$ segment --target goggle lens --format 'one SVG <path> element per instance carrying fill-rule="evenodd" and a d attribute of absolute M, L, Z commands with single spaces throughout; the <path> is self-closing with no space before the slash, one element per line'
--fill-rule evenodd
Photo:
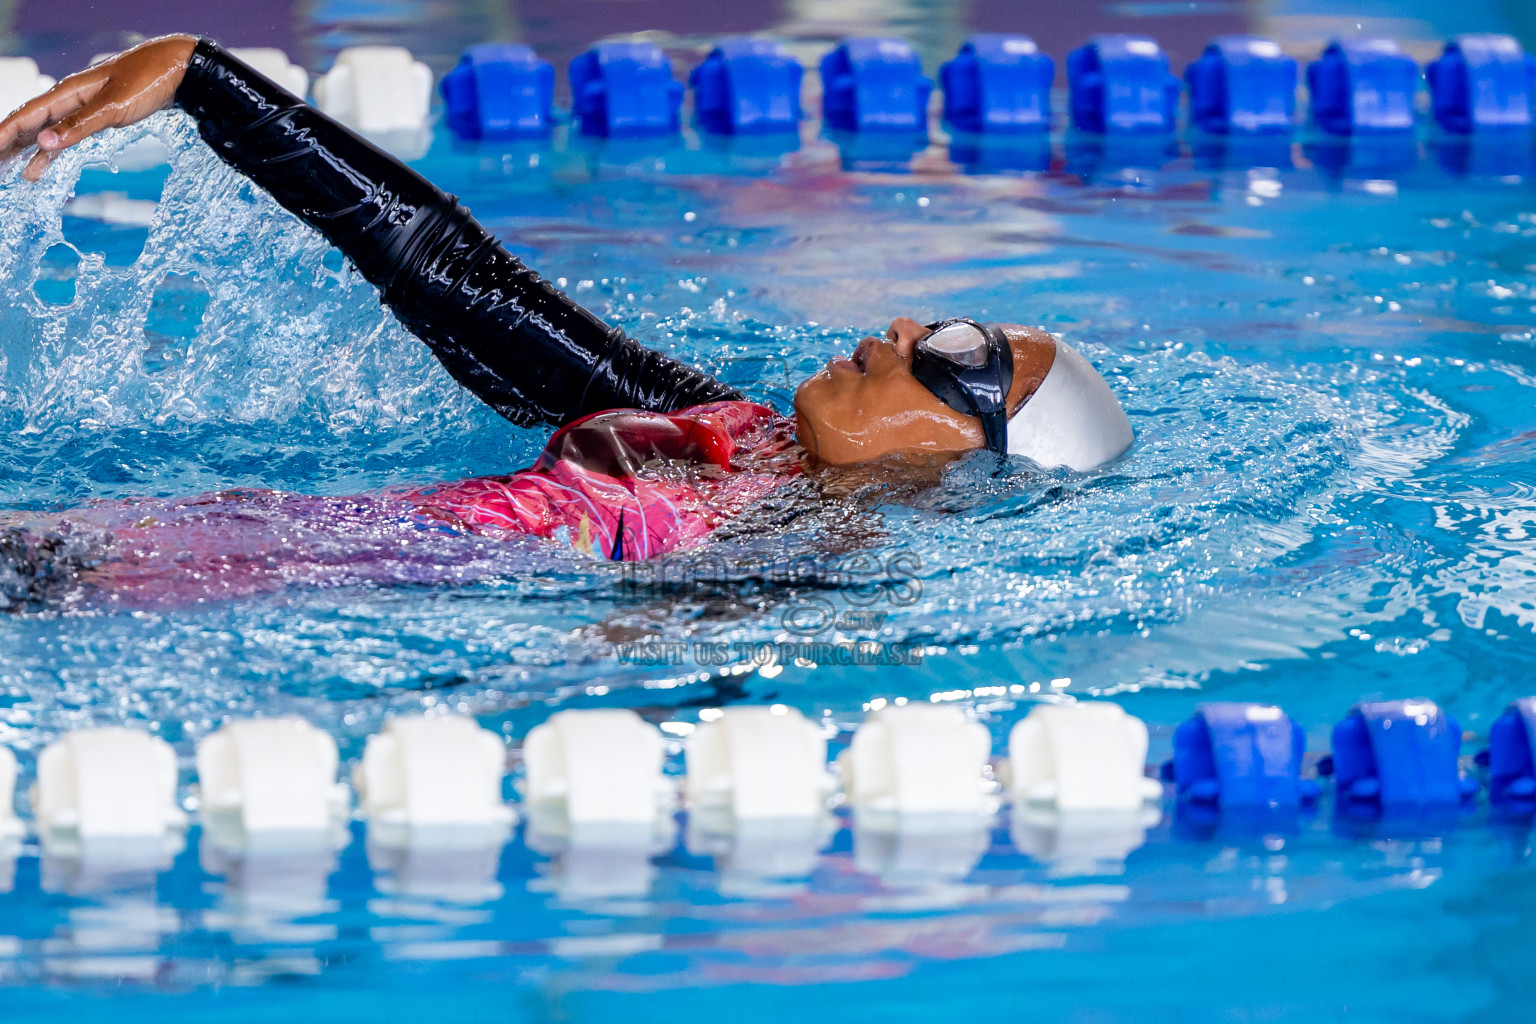
<path fill-rule="evenodd" d="M 939 326 L 928 335 L 918 341 L 917 346 L 931 354 L 962 366 L 971 367 L 985 366 L 989 357 L 989 345 L 987 335 L 972 322 L 953 322 Z"/>

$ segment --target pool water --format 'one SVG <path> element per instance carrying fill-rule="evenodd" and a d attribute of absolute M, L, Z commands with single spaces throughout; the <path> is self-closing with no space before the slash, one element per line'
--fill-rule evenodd
<path fill-rule="evenodd" d="M 1056 135 L 1047 170 L 967 175 L 940 137 L 908 164 L 823 139 L 811 124 L 797 143 L 727 147 L 684 136 L 657 144 L 459 144 L 440 128 L 415 166 L 467 204 L 511 249 L 616 324 L 785 408 L 794 383 L 895 316 L 968 315 L 1045 325 L 1094 360 L 1126 405 L 1139 439 L 1126 459 L 1087 477 L 971 457 L 930 483 L 849 480 L 850 497 L 770 510 L 709 546 L 709 558 L 619 569 L 543 544 L 440 539 L 451 579 L 398 568 L 366 532 L 319 543 L 314 565 L 358 555 L 353 576 L 312 571 L 287 588 L 244 597 L 0 614 L 0 736 L 30 773 L 41 747 L 71 727 L 123 723 L 155 730 L 182 754 L 230 717 L 297 713 L 333 733 L 350 759 L 391 713 L 457 709 L 516 741 L 558 708 L 633 706 L 679 742 L 711 707 L 782 702 L 824 721 L 837 749 L 870 706 L 903 698 L 970 709 L 1004 750 L 1010 727 L 1040 701 L 1109 697 L 1149 723 L 1155 763 L 1198 701 L 1278 702 L 1327 750 L 1329 728 L 1363 697 L 1431 697 L 1480 739 L 1508 700 L 1529 694 L 1536 606 L 1536 148 L 1460 148 L 1430 134 L 1409 152 L 1319 145 L 1305 132 L 1250 168 L 1251 153 L 1188 140 L 1176 155 L 1119 151 Z M 0 1003 L 7 1019 L 476 1020 L 913 1019 L 1494 1021 L 1529 1019 L 1536 891 L 1528 822 L 1476 810 L 1456 820 L 1353 822 L 1318 813 L 1255 825 L 1180 815 L 1075 827 L 1014 816 L 938 835 L 888 835 L 842 814 L 824 830 L 713 835 L 685 820 L 670 834 L 561 840 L 526 821 L 508 841 L 402 852 L 371 842 L 361 825 L 321 848 L 232 851 L 194 828 L 181 847 L 99 865 L 27 844 L 0 852 Z M 43 184 L 0 184 L 0 504 L 0 522 L 107 500 L 251 487 L 340 496 L 529 465 L 547 434 L 511 427 L 462 391 L 321 240 L 218 162 L 176 113 L 66 154 Z M 1094 6 L 1071 39 L 1106 26 L 1191 38 L 1244 25 L 1303 49 L 1353 18 L 1423 41 L 1470 28 L 1521 32 L 1520 11 L 1476 4 L 1449 15 L 1405 5 L 1218 5 Z M 942 3 L 890 15 L 896 30 L 951 36 L 964 17 Z M 460 11 L 426 35 L 446 52 L 482 29 Z M 689 4 L 647 6 L 656 26 L 681 32 Z M 315 26 L 316 52 L 374 36 Z"/>

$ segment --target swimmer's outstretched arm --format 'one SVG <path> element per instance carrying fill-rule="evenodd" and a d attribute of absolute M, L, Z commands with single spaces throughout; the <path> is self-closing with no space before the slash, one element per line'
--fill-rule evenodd
<path fill-rule="evenodd" d="M 22 173 L 36 181 L 56 153 L 107 127 L 130 124 L 174 102 L 197 120 L 201 134 L 216 153 L 325 236 L 351 259 L 403 324 L 426 343 L 455 378 L 512 422 L 561 424 L 595 411 L 623 407 L 664 411 L 741 395 L 712 378 L 637 344 L 546 283 L 497 242 L 462 206 L 404 165 L 206 40 L 174 35 L 151 41 L 67 79 L 0 123 L 0 161 L 35 143 L 39 150 Z"/>

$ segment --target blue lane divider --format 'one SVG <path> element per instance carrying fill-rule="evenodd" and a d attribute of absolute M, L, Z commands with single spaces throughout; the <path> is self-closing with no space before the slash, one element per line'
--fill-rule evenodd
<path fill-rule="evenodd" d="M 1344 809 L 1363 806 L 1383 811 L 1438 805 L 1457 805 L 1474 795 L 1480 787 L 1476 780 L 1463 777 L 1459 771 L 1460 726 L 1433 703 L 1424 699 L 1358 703 L 1332 731 L 1332 763 L 1338 800 Z"/>
<path fill-rule="evenodd" d="M 776 39 L 738 37 L 720 40 L 705 59 L 689 76 L 695 97 L 695 112 L 701 128 L 719 134 L 761 134 L 797 131 L 801 117 L 800 93 L 803 70 Z"/>
<path fill-rule="evenodd" d="M 1490 747 L 1478 758 L 1490 771 L 1490 801 L 1495 805 L 1504 806 L 1536 803 L 1536 758 L 1533 754 L 1532 735 L 1536 725 L 1536 697 L 1525 697 L 1512 702 L 1490 727 L 1489 734 Z"/>
<path fill-rule="evenodd" d="M 923 76 L 919 59 L 907 41 L 891 38 L 858 37 L 846 39 L 820 61 L 819 69 L 823 82 L 823 116 L 827 126 L 835 130 L 854 132 L 870 131 L 927 132 L 927 105 L 934 83 Z"/>
<path fill-rule="evenodd" d="M 1283 133 L 1292 130 L 1298 69 L 1296 61 L 1283 53 L 1276 42 L 1254 37 L 1233 35 L 1213 38 L 1201 57 L 1186 68 L 1192 122 L 1202 130 L 1217 134 Z"/>
<path fill-rule="evenodd" d="M 1315 781 L 1301 778 L 1302 757 L 1305 751 L 1305 731 L 1276 706 L 1252 703 L 1215 702 L 1199 705 L 1193 718 L 1180 725 L 1174 734 L 1174 757 L 1161 769 L 1164 779 L 1175 783 L 1179 801 L 1219 805 L 1224 808 L 1293 808 L 1314 802 L 1319 790 Z"/>
<path fill-rule="evenodd" d="M 1068 171 L 1092 174 L 1106 167 L 1158 167 L 1177 155 L 1152 142 L 1173 135 L 1179 86 L 1155 40 L 1127 35 L 1098 35 L 1069 55 L 1070 121 L 1080 134 L 1068 137 L 1063 154 L 1034 142 L 1006 141 L 1049 137 L 1054 61 L 1025 36 L 982 33 L 971 36 L 942 68 L 944 120 L 952 131 L 951 158 L 972 173 L 1047 169 L 1064 156 Z M 1440 166 L 1456 176 L 1526 177 L 1536 173 L 1536 152 L 1522 134 L 1536 127 L 1536 61 L 1509 35 L 1471 34 L 1455 37 L 1425 70 L 1441 135 L 1428 141 Z M 1421 71 L 1392 39 L 1337 39 L 1307 70 L 1313 123 L 1341 144 L 1308 138 L 1306 150 L 1325 176 L 1395 176 L 1419 161 L 1414 106 Z M 1285 140 L 1295 119 L 1295 62 L 1272 41 L 1237 35 L 1216 37 L 1186 69 L 1196 167 L 1292 166 Z M 847 38 L 821 60 L 824 124 L 841 149 L 845 168 L 897 170 L 927 145 L 927 106 L 933 87 L 910 44 L 895 38 Z M 734 136 L 798 137 L 802 67 L 772 38 L 722 38 L 691 76 L 698 127 L 721 145 Z M 584 134 L 619 137 L 669 134 L 678 128 L 683 91 L 664 52 L 650 42 L 598 43 L 569 64 L 574 118 Z M 471 46 L 440 84 L 450 129 L 463 138 L 547 138 L 552 124 L 553 68 L 522 44 Z M 1121 153 L 1107 147 L 1151 147 Z"/>
<path fill-rule="evenodd" d="M 569 71 L 574 111 L 584 134 L 611 137 L 627 137 L 667 134 L 677 130 L 684 86 L 674 78 L 671 63 L 657 45 L 648 42 L 607 42 L 597 44 L 571 61 Z"/>
<path fill-rule="evenodd" d="M 1069 54 L 1067 63 L 1072 123 L 1080 130 L 1103 134 L 1152 134 L 1172 132 L 1175 128 L 1180 82 L 1170 73 L 1168 59 L 1154 39 L 1128 35 L 1099 35 Z"/>
<path fill-rule="evenodd" d="M 1034 41 L 1026 36 L 995 34 L 976 34 L 965 40 L 956 56 L 941 67 L 945 120 L 960 131 L 982 133 L 1039 132 L 1050 129 L 1050 92 L 1055 72 L 1055 60 L 1039 51 Z"/>
<path fill-rule="evenodd" d="M 1414 126 L 1414 96 L 1420 76 L 1418 66 L 1393 41 L 1385 39 L 1347 39 L 1333 41 L 1319 58 L 1308 66 L 1307 75 L 1313 121 L 1325 132 L 1343 135 L 1362 133 L 1411 131 Z"/>
<path fill-rule="evenodd" d="M 1443 55 L 1426 67 L 1425 73 L 1433 98 L 1433 110 L 1436 121 L 1444 131 L 1461 134 L 1487 129 L 1528 128 L 1532 123 L 1532 99 L 1536 89 L 1536 58 L 1526 54 L 1518 41 L 1509 35 L 1487 34 L 1460 35 L 1447 43 Z"/>
<path fill-rule="evenodd" d="M 551 110 L 554 82 L 554 67 L 536 56 L 531 48 L 520 44 L 488 44 L 469 47 L 455 68 L 444 77 L 439 86 L 446 105 L 446 119 L 450 129 L 465 139 L 498 139 L 537 137 L 547 134 L 552 124 Z"/>

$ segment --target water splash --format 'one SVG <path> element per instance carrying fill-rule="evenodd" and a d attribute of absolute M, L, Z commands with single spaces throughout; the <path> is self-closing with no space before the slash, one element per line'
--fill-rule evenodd
<path fill-rule="evenodd" d="M 327 242 L 224 164 L 199 140 L 192 120 L 178 112 L 165 112 L 129 129 L 108 132 L 61 155 L 40 184 L 19 181 L 19 161 L 8 169 L 0 189 L 0 270 L 18 299 L 0 312 L 0 427 L 21 438 L 27 456 L 0 490 L 0 502 L 34 503 L 73 496 L 50 484 L 59 464 L 77 460 L 82 435 L 115 434 L 125 448 L 133 431 L 194 440 L 184 456 L 167 458 L 155 471 L 186 478 L 275 483 L 271 459 L 230 474 L 213 465 L 223 446 L 204 442 L 226 436 L 271 440 L 269 427 L 279 425 L 283 434 L 380 435 L 380 446 L 461 445 L 473 435 L 516 436 L 453 382 L 380 304 L 375 290 L 337 259 Z M 130 266 L 109 266 L 102 254 L 69 244 L 62 222 L 83 171 L 146 137 L 161 140 L 170 154 L 169 172 L 141 254 Z M 165 341 L 152 324 L 157 298 L 179 281 L 193 281 L 207 293 L 207 302 L 171 360 L 162 359 Z M 43 301 L 33 292 L 52 249 L 62 244 L 80 253 L 73 300 L 65 306 Z M 131 486 L 151 474 L 129 473 Z"/>

